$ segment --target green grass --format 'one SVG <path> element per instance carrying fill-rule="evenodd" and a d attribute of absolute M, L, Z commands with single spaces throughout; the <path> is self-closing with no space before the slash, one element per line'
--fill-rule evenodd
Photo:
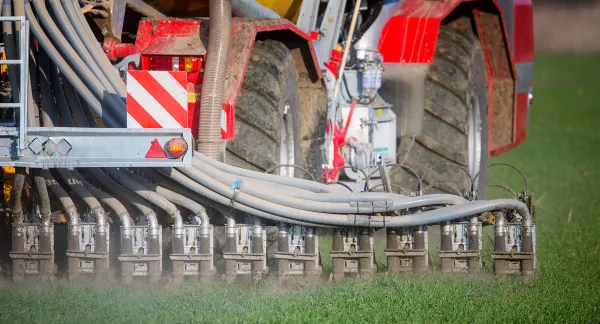
<path fill-rule="evenodd" d="M 538 57 L 536 64 L 535 102 L 531 114 L 529 135 L 525 144 L 492 161 L 513 163 L 521 167 L 528 177 L 537 202 L 537 247 L 541 271 L 539 277 L 528 286 L 515 279 L 495 280 L 489 275 L 474 277 L 430 275 L 413 278 L 395 278 L 379 275 L 373 278 L 354 280 L 338 285 L 321 285 L 286 292 L 271 284 L 256 286 L 191 286 L 179 288 L 109 286 L 105 287 L 79 287 L 63 284 L 42 288 L 16 289 L 8 285 L 0 286 L 0 322 L 99 322 L 110 323 L 187 322 L 401 322 L 584 322 L 595 323 L 600 321 L 600 180 L 600 108 L 600 55 L 548 55 Z M 508 184 L 517 190 L 521 180 L 508 170 L 497 169 L 492 172 L 491 182 Z"/>

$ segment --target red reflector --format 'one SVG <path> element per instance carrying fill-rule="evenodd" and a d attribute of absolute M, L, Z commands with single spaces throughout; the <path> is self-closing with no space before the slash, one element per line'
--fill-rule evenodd
<path fill-rule="evenodd" d="M 188 146 L 185 140 L 181 138 L 172 138 L 167 144 L 167 151 L 170 156 L 174 158 L 179 158 L 182 156 L 187 152 Z"/>
<path fill-rule="evenodd" d="M 154 138 L 156 139 L 152 142 L 151 146 L 146 154 L 145 158 L 167 158 L 167 156 L 164 151 L 158 140 L 159 139 Z"/>

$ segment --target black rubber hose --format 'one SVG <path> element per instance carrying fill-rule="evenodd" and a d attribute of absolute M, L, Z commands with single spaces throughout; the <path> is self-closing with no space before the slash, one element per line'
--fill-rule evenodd
<path fill-rule="evenodd" d="M 86 106 L 86 108 L 83 107 L 75 90 L 68 80 L 64 78 L 61 78 L 63 88 L 64 88 L 67 101 L 72 113 L 74 120 L 78 127 L 96 127 L 96 123 L 90 124 L 87 119 L 84 113 L 84 109 L 89 110 Z"/>
<path fill-rule="evenodd" d="M 105 74 L 111 71 L 103 71 L 97 63 L 97 61 L 93 59 L 90 53 L 84 45 L 75 30 L 73 25 L 69 21 L 67 16 L 62 6 L 58 0 L 50 0 L 49 2 L 57 22 L 63 34 L 69 41 L 75 50 L 97 78 L 103 83 L 108 90 L 116 92 L 120 97 L 122 99 L 126 97 L 126 89 L 122 81 L 116 85 L 112 84 Z"/>
<path fill-rule="evenodd" d="M 66 14 L 69 21 L 78 35 L 83 44 L 96 62 L 98 63 L 100 68 L 110 82 L 117 90 L 119 94 L 124 95 L 123 100 L 126 100 L 126 88 L 118 73 L 108 59 L 102 48 L 93 35 L 91 29 L 79 7 L 75 7 L 75 2 L 71 0 L 61 0 L 62 8 Z"/>
<path fill-rule="evenodd" d="M 41 108 L 42 125 L 45 127 L 51 127 L 58 126 L 58 117 L 56 112 L 56 108 L 54 102 L 50 83 L 51 83 L 49 72 L 49 58 L 43 50 L 38 51 L 39 71 L 39 78 L 41 93 L 42 103 Z"/>
<path fill-rule="evenodd" d="M 353 38 L 352 43 L 353 45 L 360 40 L 365 33 L 369 29 L 379 16 L 384 5 L 385 0 L 378 0 L 369 11 L 367 18 L 360 26 L 356 32 Z"/>
<path fill-rule="evenodd" d="M 135 207 L 143 214 L 148 217 L 151 214 L 155 214 L 150 203 L 143 199 L 133 192 L 123 186 L 111 178 L 101 170 L 96 168 L 90 168 L 85 170 L 96 180 L 100 182 L 105 189 L 109 191 L 130 203 Z"/>
<path fill-rule="evenodd" d="M 50 77 L 57 108 L 61 119 L 63 127 L 75 127 L 74 123 L 71 111 L 70 111 L 60 77 L 57 69 L 54 64 L 50 63 L 49 70 Z"/>
<path fill-rule="evenodd" d="M 80 196 L 96 216 L 96 222 L 98 226 L 96 226 L 96 233 L 106 233 L 106 217 L 105 212 L 100 203 L 70 171 L 70 170 L 62 168 L 58 168 L 57 171 L 66 184 L 79 196 Z"/>
<path fill-rule="evenodd" d="M 58 27 L 54 22 L 50 16 L 45 5 L 44 0 L 31 0 L 42 25 L 48 33 L 50 37 L 59 48 L 61 53 L 78 73 L 81 78 L 95 95 L 100 100 L 112 109 L 112 111 L 115 115 L 125 117 L 126 108 L 124 102 L 117 93 L 111 91 L 96 77 L 60 31 Z M 28 3 L 26 6 L 30 6 Z"/>
<path fill-rule="evenodd" d="M 27 18 L 30 23 L 30 27 L 31 31 L 38 41 L 39 45 L 43 48 L 62 73 L 71 83 L 77 91 L 108 127 L 123 127 L 125 124 L 125 117 L 117 119 L 113 116 L 108 108 L 105 110 L 100 102 L 81 80 L 56 49 L 43 31 L 36 18 L 28 2 L 25 7 Z"/>
<path fill-rule="evenodd" d="M 47 190 L 46 181 L 42 173 L 42 169 L 36 169 L 33 171 L 34 175 L 33 179 L 38 195 L 42 224 L 45 226 L 49 226 L 51 222 L 51 208 L 49 195 Z"/>
<path fill-rule="evenodd" d="M 2 21 L 3 39 L 7 60 L 18 60 L 17 48 L 15 40 L 15 35 L 13 31 L 13 21 Z M 18 65 L 10 64 L 8 67 L 8 72 L 12 93 L 12 102 L 17 104 L 20 100 L 19 99 L 20 70 Z M 12 9 L 12 1 L 3 1 L 2 6 L 2 16 L 6 17 L 13 16 Z"/>
<path fill-rule="evenodd" d="M 10 197 L 12 201 L 13 222 L 15 225 L 19 225 L 23 224 L 24 220 L 24 214 L 22 206 L 21 198 L 27 173 L 26 168 L 16 168 L 16 172 L 13 181 L 13 185 Z"/>
<path fill-rule="evenodd" d="M 84 186 L 87 190 L 104 204 L 111 208 L 115 212 L 119 218 L 121 223 L 122 232 L 121 232 L 123 236 L 128 237 L 132 237 L 132 221 L 130 215 L 125 207 L 119 200 L 115 198 L 103 191 L 97 188 L 91 184 L 86 180 L 76 171 L 72 171 L 73 176 L 75 176 Z"/>
<path fill-rule="evenodd" d="M 53 194 L 59 201 L 63 207 L 69 219 L 69 226 L 80 226 L 80 221 L 79 214 L 75 205 L 72 199 L 54 178 L 51 173 L 46 169 L 42 169 L 42 175 L 46 181 L 46 185 L 50 190 Z"/>

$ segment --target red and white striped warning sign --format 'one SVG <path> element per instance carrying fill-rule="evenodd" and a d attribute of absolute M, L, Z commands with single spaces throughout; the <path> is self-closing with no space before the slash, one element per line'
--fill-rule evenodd
<path fill-rule="evenodd" d="M 182 71 L 129 71 L 127 78 L 127 128 L 188 128 L 188 109 L 186 84 L 187 82 L 187 73 Z"/>

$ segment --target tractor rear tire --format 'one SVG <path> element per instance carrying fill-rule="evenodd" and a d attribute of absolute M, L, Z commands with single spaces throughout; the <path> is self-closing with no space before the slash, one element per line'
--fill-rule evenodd
<path fill-rule="evenodd" d="M 298 87 L 298 78 L 294 57 L 290 51 L 283 43 L 273 40 L 255 41 L 236 106 L 235 139 L 227 142 L 225 159 L 226 163 L 246 169 L 263 172 L 268 171 L 278 174 L 290 175 L 292 170 L 294 174 L 301 175 L 301 171 L 290 168 L 279 168 L 280 164 L 296 164 L 301 165 L 303 160 L 301 147 L 300 110 Z"/>
<path fill-rule="evenodd" d="M 409 167 L 422 177 L 425 193 L 440 192 L 463 194 L 470 190 L 470 178 L 459 168 L 447 164 L 457 165 L 467 170 L 471 177 L 483 169 L 476 182 L 476 187 L 485 186 L 487 179 L 486 167 L 488 156 L 488 108 L 489 102 L 486 84 L 486 68 L 483 53 L 478 39 L 472 32 L 443 26 L 440 30 L 434 61 L 429 70 L 426 81 L 426 96 L 424 116 L 421 134 L 415 137 L 405 136 L 401 139 L 398 150 L 398 163 Z M 416 190 L 417 181 L 410 173 L 400 166 L 395 166 L 390 173 L 394 184 L 411 192 Z M 478 198 L 483 198 L 484 190 Z"/>

